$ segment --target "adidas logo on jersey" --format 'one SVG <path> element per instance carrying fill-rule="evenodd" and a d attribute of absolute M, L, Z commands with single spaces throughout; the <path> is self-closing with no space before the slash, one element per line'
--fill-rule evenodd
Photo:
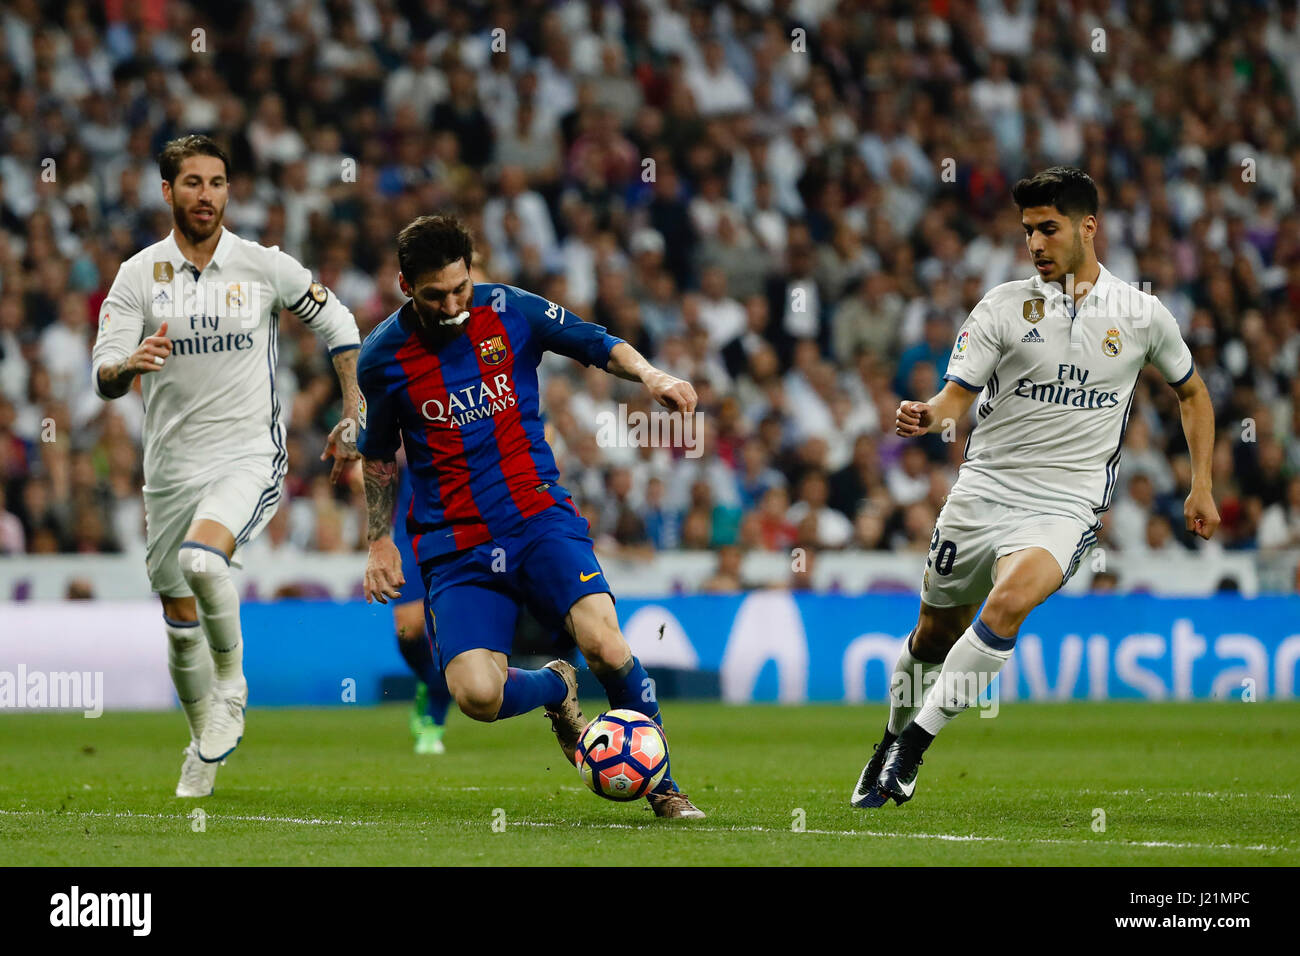
<path fill-rule="evenodd" d="M 1046 339 L 1040 335 L 1037 329 L 1033 327 L 1020 341 L 1023 343 L 1045 343 Z"/>

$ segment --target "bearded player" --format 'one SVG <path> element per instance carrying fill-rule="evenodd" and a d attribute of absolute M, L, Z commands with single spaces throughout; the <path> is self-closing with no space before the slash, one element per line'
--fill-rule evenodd
<path fill-rule="evenodd" d="M 697 397 L 692 386 L 653 367 L 629 344 L 540 297 L 508 285 L 471 281 L 472 238 L 453 217 L 432 216 L 415 219 L 397 237 L 401 289 L 412 299 L 368 335 L 357 367 L 362 397 L 358 446 L 363 456 L 370 544 L 364 584 L 366 599 L 397 599 L 404 580 L 390 522 L 398 483 L 396 451 L 404 445 L 415 493 L 406 523 L 421 573 L 429 631 L 452 697 L 466 716 L 483 721 L 501 720 L 544 707 L 570 765 L 585 721 L 578 706 L 576 668 L 560 659 L 532 671 L 507 666 L 520 605 L 524 605 L 551 632 L 567 631 L 604 687 L 611 707 L 634 709 L 661 723 L 653 684 L 620 632 L 609 587 L 594 554 L 588 526 L 564 489 L 540 420 L 537 366 L 548 349 L 644 385 L 659 404 L 684 414 L 694 413 Z M 667 774 L 648 800 L 658 817 L 703 818 Z"/>
<path fill-rule="evenodd" d="M 169 650 L 169 670 L 191 732 L 176 796 L 201 797 L 212 793 L 218 765 L 242 740 L 247 697 L 238 596 L 230 571 L 238 550 L 261 531 L 278 507 L 287 460 L 276 382 L 278 316 L 284 308 L 294 313 L 328 345 L 343 394 L 343 418 L 331 432 L 323 457 L 334 456 L 332 479 L 338 480 L 348 463 L 360 457 L 355 448 L 357 328 L 353 315 L 292 256 L 235 236 L 221 225 L 228 197 L 229 160 L 220 147 L 206 136 L 188 136 L 166 143 L 159 156 L 162 196 L 173 212 L 173 232 L 123 263 L 103 304 L 92 358 L 94 387 L 105 400 L 124 396 L 138 376 L 142 379 L 147 573 L 161 600 Z"/>
<path fill-rule="evenodd" d="M 1120 450 L 1139 374 L 1151 363 L 1176 392 L 1193 468 L 1193 484 L 1184 506 L 1186 529 L 1208 540 L 1220 522 L 1210 488 L 1214 419 L 1211 401 L 1172 315 L 1156 297 L 1123 284 L 1096 261 L 1098 194 L 1092 178 L 1076 168 L 1054 167 L 1017 183 L 1013 190 L 1037 276 L 996 286 L 975 306 L 958 335 L 941 392 L 927 402 L 903 401 L 897 411 L 896 434 L 910 438 L 937 431 L 966 414 L 977 395 L 983 394 L 959 476 L 937 520 L 921 588 L 920 616 L 900 655 L 891 680 L 891 707 L 886 729 L 851 796 L 852 806 L 879 807 L 892 797 L 898 805 L 912 798 L 923 754 L 950 719 L 975 704 L 1011 654 L 1025 617 L 1071 578 L 1092 545 L 1115 489 Z"/>

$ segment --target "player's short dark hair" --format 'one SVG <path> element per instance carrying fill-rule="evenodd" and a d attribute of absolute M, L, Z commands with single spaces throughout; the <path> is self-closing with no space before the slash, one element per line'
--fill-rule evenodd
<path fill-rule="evenodd" d="M 197 155 L 206 155 L 220 159 L 223 163 L 227 180 L 230 173 L 230 162 L 228 154 L 210 137 L 199 134 L 191 134 L 171 140 L 164 145 L 158 155 L 158 164 L 163 180 L 169 183 L 174 182 L 185 159 Z"/>
<path fill-rule="evenodd" d="M 1099 203 L 1098 190 L 1095 182 L 1088 174 L 1078 168 L 1065 166 L 1055 166 L 1044 170 L 1031 177 L 1019 180 L 1013 188 L 1012 193 L 1015 202 L 1022 212 L 1026 207 L 1053 206 L 1071 219 L 1076 221 L 1087 215 L 1097 216 Z"/>
<path fill-rule="evenodd" d="M 414 282 L 419 276 L 438 271 L 463 258 L 467 269 L 472 265 L 473 241 L 467 228 L 453 215 L 419 216 L 400 231 L 397 240 L 397 250 L 400 270 L 409 282 Z"/>

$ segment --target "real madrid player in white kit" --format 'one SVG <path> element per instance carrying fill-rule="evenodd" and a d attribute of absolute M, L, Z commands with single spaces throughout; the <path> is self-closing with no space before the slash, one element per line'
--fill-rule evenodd
<path fill-rule="evenodd" d="M 147 528 L 147 569 L 152 588 L 160 595 L 169 643 L 169 669 L 191 731 L 176 796 L 199 797 L 212 793 L 217 766 L 242 739 L 247 698 L 238 597 L 229 569 L 238 549 L 258 534 L 277 510 L 287 463 L 280 404 L 276 395 L 277 329 L 281 309 L 293 311 L 328 344 L 344 399 L 343 419 L 332 431 L 323 457 L 334 456 L 333 478 L 359 457 L 355 449 L 357 326 L 351 312 L 290 255 L 237 237 L 221 226 L 228 195 L 228 158 L 208 137 L 188 136 L 168 143 L 159 155 L 163 197 L 173 210 L 174 228 L 167 238 L 141 251 L 122 265 L 102 306 L 92 361 L 95 389 L 105 400 L 122 396 L 141 375 L 144 406 L 144 499 Z"/>
<path fill-rule="evenodd" d="M 1098 229 L 1098 194 L 1092 179 L 1076 168 L 1054 167 L 1017 183 L 1013 190 L 1037 276 L 996 286 L 978 303 L 959 332 L 940 393 L 928 402 L 903 401 L 897 413 L 896 432 L 906 438 L 940 430 L 966 413 L 979 395 L 976 421 L 957 480 L 937 520 L 922 584 L 919 620 L 902 651 L 891 680 L 891 707 L 886 730 L 850 797 L 854 807 L 879 807 L 892 797 L 899 805 L 912 797 L 923 752 L 955 715 L 975 704 L 1011 654 L 1026 616 L 1068 580 L 1096 540 L 1100 514 L 1109 507 L 1115 488 L 1121 446 L 1139 374 L 1150 363 L 1176 391 L 1193 467 L 1192 489 L 1185 502 L 1186 529 L 1208 539 L 1220 523 L 1210 489 L 1214 418 L 1210 398 L 1170 312 L 1154 297 L 1119 281 L 1098 263 L 1092 241 Z"/>

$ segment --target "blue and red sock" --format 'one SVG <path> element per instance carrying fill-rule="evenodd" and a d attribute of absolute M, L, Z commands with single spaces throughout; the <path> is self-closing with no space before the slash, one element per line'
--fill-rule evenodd
<path fill-rule="evenodd" d="M 642 713 L 663 728 L 663 724 L 657 699 L 655 685 L 637 658 L 633 655 L 620 671 L 596 675 L 605 689 L 611 709 L 628 709 Z M 660 793 L 679 789 L 671 777 L 670 765 L 655 792 Z"/>

